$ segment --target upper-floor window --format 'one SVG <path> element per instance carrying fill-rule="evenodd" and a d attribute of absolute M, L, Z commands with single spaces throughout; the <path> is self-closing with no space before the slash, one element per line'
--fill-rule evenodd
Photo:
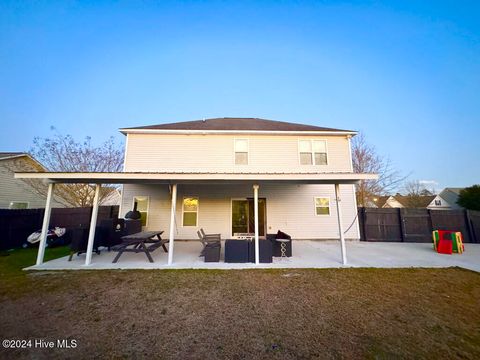
<path fill-rule="evenodd" d="M 325 140 L 299 140 L 300 165 L 327 165 L 327 145 Z"/>
<path fill-rule="evenodd" d="M 185 197 L 183 200 L 183 220 L 182 222 L 183 226 L 197 226 L 198 220 L 198 211 L 199 199 L 196 197 Z"/>
<path fill-rule="evenodd" d="M 247 165 L 248 163 L 248 149 L 249 145 L 247 139 L 235 139 L 234 147 L 235 155 L 235 164 L 238 165 Z"/>

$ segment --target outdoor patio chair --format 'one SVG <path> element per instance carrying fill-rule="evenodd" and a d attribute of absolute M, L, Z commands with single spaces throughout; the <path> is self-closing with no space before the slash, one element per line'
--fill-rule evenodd
<path fill-rule="evenodd" d="M 220 242 L 211 242 L 213 243 L 208 243 L 204 248 L 203 252 L 204 254 L 204 261 L 207 262 L 219 262 L 220 260 L 221 244 Z"/>
<path fill-rule="evenodd" d="M 220 238 L 221 236 L 221 234 L 220 233 L 216 234 L 206 234 L 203 228 L 200 228 L 200 231 L 202 235 L 204 238 L 207 237 L 211 237 L 218 238 L 216 237 Z"/>
<path fill-rule="evenodd" d="M 201 231 L 197 231 L 197 234 L 203 246 L 203 248 L 199 256 L 204 256 L 206 246 L 210 244 L 221 244 L 221 235 L 219 234 L 207 234 L 203 235 L 202 233 L 202 229 L 199 230 Z"/>

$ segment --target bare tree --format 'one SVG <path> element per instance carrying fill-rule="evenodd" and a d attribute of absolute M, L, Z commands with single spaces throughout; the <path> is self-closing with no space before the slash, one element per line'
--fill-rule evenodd
<path fill-rule="evenodd" d="M 407 181 L 403 186 L 404 192 L 406 196 L 403 197 L 403 201 L 405 206 L 409 208 L 420 208 L 425 206 L 425 198 L 435 195 L 431 191 L 426 188 L 425 184 L 417 180 Z"/>
<path fill-rule="evenodd" d="M 30 154 L 49 171 L 66 172 L 114 172 L 121 171 L 123 163 L 123 150 L 121 146 L 114 141 L 113 136 L 98 146 L 93 145 L 90 137 L 86 137 L 83 142 L 78 142 L 70 135 L 62 135 L 57 133 L 51 138 L 35 138 L 31 149 Z M 78 207 L 92 206 L 95 188 L 92 184 L 60 184 L 56 186 L 55 191 L 59 200 L 67 205 Z M 44 184 L 35 180 L 31 179 L 26 182 L 42 196 L 46 196 L 46 188 Z M 111 186 L 105 186 L 101 188 L 99 200 L 101 204 L 111 193 L 115 188 Z M 17 171 L 22 171 L 22 169 L 14 169 Z"/>
<path fill-rule="evenodd" d="M 425 185 L 421 182 L 417 180 L 411 180 L 413 181 L 409 181 L 404 184 L 404 191 L 407 196 L 429 196 L 433 195 L 433 192 L 427 189 Z"/>
<path fill-rule="evenodd" d="M 357 202 L 358 206 L 367 206 L 377 195 L 386 195 L 394 191 L 406 177 L 396 170 L 394 168 L 390 159 L 380 156 L 373 145 L 368 144 L 363 134 L 360 134 L 352 139 L 352 153 L 353 169 L 355 173 L 375 173 L 380 176 L 377 180 L 361 180 L 356 188 Z"/>

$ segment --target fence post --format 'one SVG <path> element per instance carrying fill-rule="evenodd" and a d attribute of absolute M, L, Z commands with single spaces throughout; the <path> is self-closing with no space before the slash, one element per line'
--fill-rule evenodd
<path fill-rule="evenodd" d="M 403 210 L 402 208 L 398 208 L 398 217 L 400 221 L 400 237 L 402 238 L 402 242 L 405 242 L 406 231 L 405 230 L 405 220 L 403 216 Z"/>
<path fill-rule="evenodd" d="M 433 226 L 432 211 L 431 209 L 427 209 L 427 210 L 429 217 L 430 233 L 431 235 L 434 230 Z"/>
<path fill-rule="evenodd" d="M 405 234 L 403 218 L 402 213 L 402 209 L 400 208 L 398 208 L 398 212 L 399 226 L 401 242 L 405 242 Z"/>
<path fill-rule="evenodd" d="M 360 230 L 360 240 L 365 241 L 367 241 L 366 237 L 365 226 L 365 207 L 362 207 L 358 208 L 358 218 Z"/>
<path fill-rule="evenodd" d="M 477 234 L 475 234 L 475 232 L 473 228 L 469 210 L 465 209 L 464 211 L 465 219 L 467 227 L 467 230 L 469 234 L 470 242 L 475 243 L 479 242 L 479 239 L 477 239 Z"/>
<path fill-rule="evenodd" d="M 367 233 L 366 220 L 367 216 L 366 213 L 366 209 L 364 206 L 362 209 L 362 228 L 364 240 L 367 241 Z"/>

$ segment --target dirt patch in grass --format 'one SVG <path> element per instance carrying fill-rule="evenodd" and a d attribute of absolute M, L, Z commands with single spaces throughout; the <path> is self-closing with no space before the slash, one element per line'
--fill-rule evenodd
<path fill-rule="evenodd" d="M 25 276 L 21 291 L 11 295 L 0 286 L 1 339 L 75 339 L 79 343 L 76 349 L 52 350 L 31 349 L 17 350 L 0 350 L 2 358 L 92 358 L 102 355 L 108 358 L 137 358 L 150 357 L 170 359 L 252 359 L 369 358 L 480 358 L 480 274 L 456 268 L 452 269 L 391 269 L 270 270 L 211 271 L 205 270 L 71 271 L 39 274 L 32 272 Z"/>

